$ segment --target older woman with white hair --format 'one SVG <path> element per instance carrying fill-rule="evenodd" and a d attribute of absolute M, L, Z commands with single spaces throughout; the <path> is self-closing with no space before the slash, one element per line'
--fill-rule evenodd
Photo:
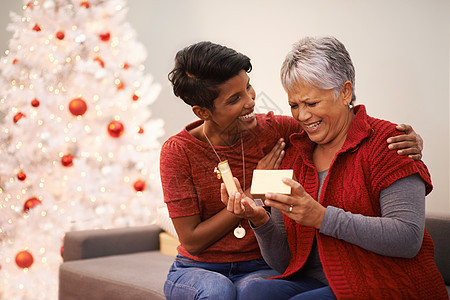
<path fill-rule="evenodd" d="M 303 132 L 291 136 L 292 147 L 288 149 L 281 168 L 294 170 L 296 180 L 285 178 L 284 183 L 292 187 L 291 195 L 267 193 L 265 204 L 283 213 L 284 229 L 276 214 L 267 214 L 265 209 L 256 205 L 240 191 L 228 197 L 226 192 L 222 187 L 222 200 L 233 213 L 250 220 L 265 260 L 282 275 L 270 280 L 254 282 L 241 293 L 243 299 L 448 299 L 443 279 L 434 262 L 434 249 L 432 240 L 425 228 L 425 196 L 433 190 L 430 175 L 424 163 L 398 154 L 387 147 L 386 139 L 400 134 L 393 123 L 368 116 L 363 105 L 353 106 L 354 99 L 355 71 L 349 54 L 342 43 L 333 37 L 313 38 L 307 37 L 295 44 L 283 63 L 281 77 L 293 116 L 303 128 Z"/>

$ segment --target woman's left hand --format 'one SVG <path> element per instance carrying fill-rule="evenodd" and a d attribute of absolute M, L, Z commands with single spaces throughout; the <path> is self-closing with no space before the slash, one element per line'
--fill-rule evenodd
<path fill-rule="evenodd" d="M 236 184 L 238 191 L 233 193 L 229 196 L 224 183 L 221 184 L 221 200 L 224 205 L 226 205 L 226 209 L 233 214 L 238 217 L 250 220 L 256 227 L 258 227 L 266 222 L 267 222 L 268 217 L 265 209 L 256 205 L 253 199 L 249 198 L 243 191 L 237 178 L 233 178 Z"/>
<path fill-rule="evenodd" d="M 267 193 L 266 198 L 265 205 L 276 208 L 295 221 L 300 224 L 320 229 L 326 208 L 319 203 L 308 194 L 304 189 L 301 184 L 289 178 L 284 178 L 283 182 L 291 187 L 291 195 L 287 195 L 274 193 Z"/>
<path fill-rule="evenodd" d="M 416 133 L 410 125 L 405 124 L 397 125 L 397 129 L 406 133 L 407 134 L 388 138 L 387 141 L 389 145 L 389 149 L 396 150 L 399 155 L 407 155 L 411 158 L 415 160 L 420 160 L 422 157 L 423 141 L 420 135 Z"/>

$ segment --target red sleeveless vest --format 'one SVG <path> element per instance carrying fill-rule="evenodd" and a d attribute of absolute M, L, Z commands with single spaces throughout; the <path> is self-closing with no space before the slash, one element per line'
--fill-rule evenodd
<path fill-rule="evenodd" d="M 422 246 L 418 254 L 412 259 L 383 256 L 338 239 L 321 234 L 316 229 L 300 225 L 288 217 L 284 216 L 291 256 L 291 260 L 284 274 L 276 278 L 287 278 L 303 267 L 310 253 L 314 237 L 316 235 L 320 258 L 325 274 L 334 293 L 338 299 L 449 299 L 443 279 L 434 262 L 434 247 L 431 237 L 425 230 Z M 323 185 L 319 202 L 325 206 L 331 205 L 351 212 L 368 216 L 381 216 L 379 197 L 380 192 L 398 179 L 417 173 L 425 180 L 427 195 L 432 189 L 430 174 L 422 161 L 414 161 L 407 157 L 397 155 L 395 150 L 389 150 L 386 140 L 389 136 L 400 134 L 392 123 L 367 116 L 365 108 L 363 105 L 355 107 L 356 114 L 353 120 L 343 147 L 336 155 Z M 318 176 L 312 160 L 312 154 L 315 144 L 309 140 L 305 132 L 290 136 L 294 147 L 288 149 L 281 168 L 293 168 L 297 179 L 311 196 L 317 200 L 318 188 Z"/>

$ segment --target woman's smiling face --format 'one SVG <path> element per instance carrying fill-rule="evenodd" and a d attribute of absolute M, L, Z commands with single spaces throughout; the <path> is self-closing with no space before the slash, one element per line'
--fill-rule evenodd
<path fill-rule="evenodd" d="M 255 128 L 257 122 L 254 111 L 255 102 L 254 101 L 256 95 L 254 90 L 250 83 L 250 79 L 246 72 L 243 69 L 239 74 L 220 85 L 219 86 L 219 96 L 214 101 L 214 111 L 210 112 L 210 119 L 219 132 L 232 132 L 236 131 L 236 133 Z"/>
<path fill-rule="evenodd" d="M 299 84 L 295 90 L 288 92 L 289 104 L 291 108 L 292 116 L 299 121 L 302 127 L 306 132 L 312 141 L 320 145 L 333 145 L 336 140 L 346 135 L 349 124 L 349 120 L 348 99 L 351 99 L 351 83 L 347 81 L 336 99 L 336 95 L 334 90 L 326 90 L 320 89 L 310 84 L 306 83 Z"/>

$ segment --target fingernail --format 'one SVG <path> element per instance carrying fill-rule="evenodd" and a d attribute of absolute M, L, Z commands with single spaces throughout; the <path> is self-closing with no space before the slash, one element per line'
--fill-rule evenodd
<path fill-rule="evenodd" d="M 388 144 L 388 148 L 392 150 L 394 147 L 391 143 L 389 146 Z"/>
<path fill-rule="evenodd" d="M 270 193 L 266 193 L 265 196 L 266 198 L 270 198 L 271 196 L 271 194 Z"/>
<path fill-rule="evenodd" d="M 265 205 L 270 205 L 270 201 L 268 200 L 266 200 L 264 201 Z"/>

